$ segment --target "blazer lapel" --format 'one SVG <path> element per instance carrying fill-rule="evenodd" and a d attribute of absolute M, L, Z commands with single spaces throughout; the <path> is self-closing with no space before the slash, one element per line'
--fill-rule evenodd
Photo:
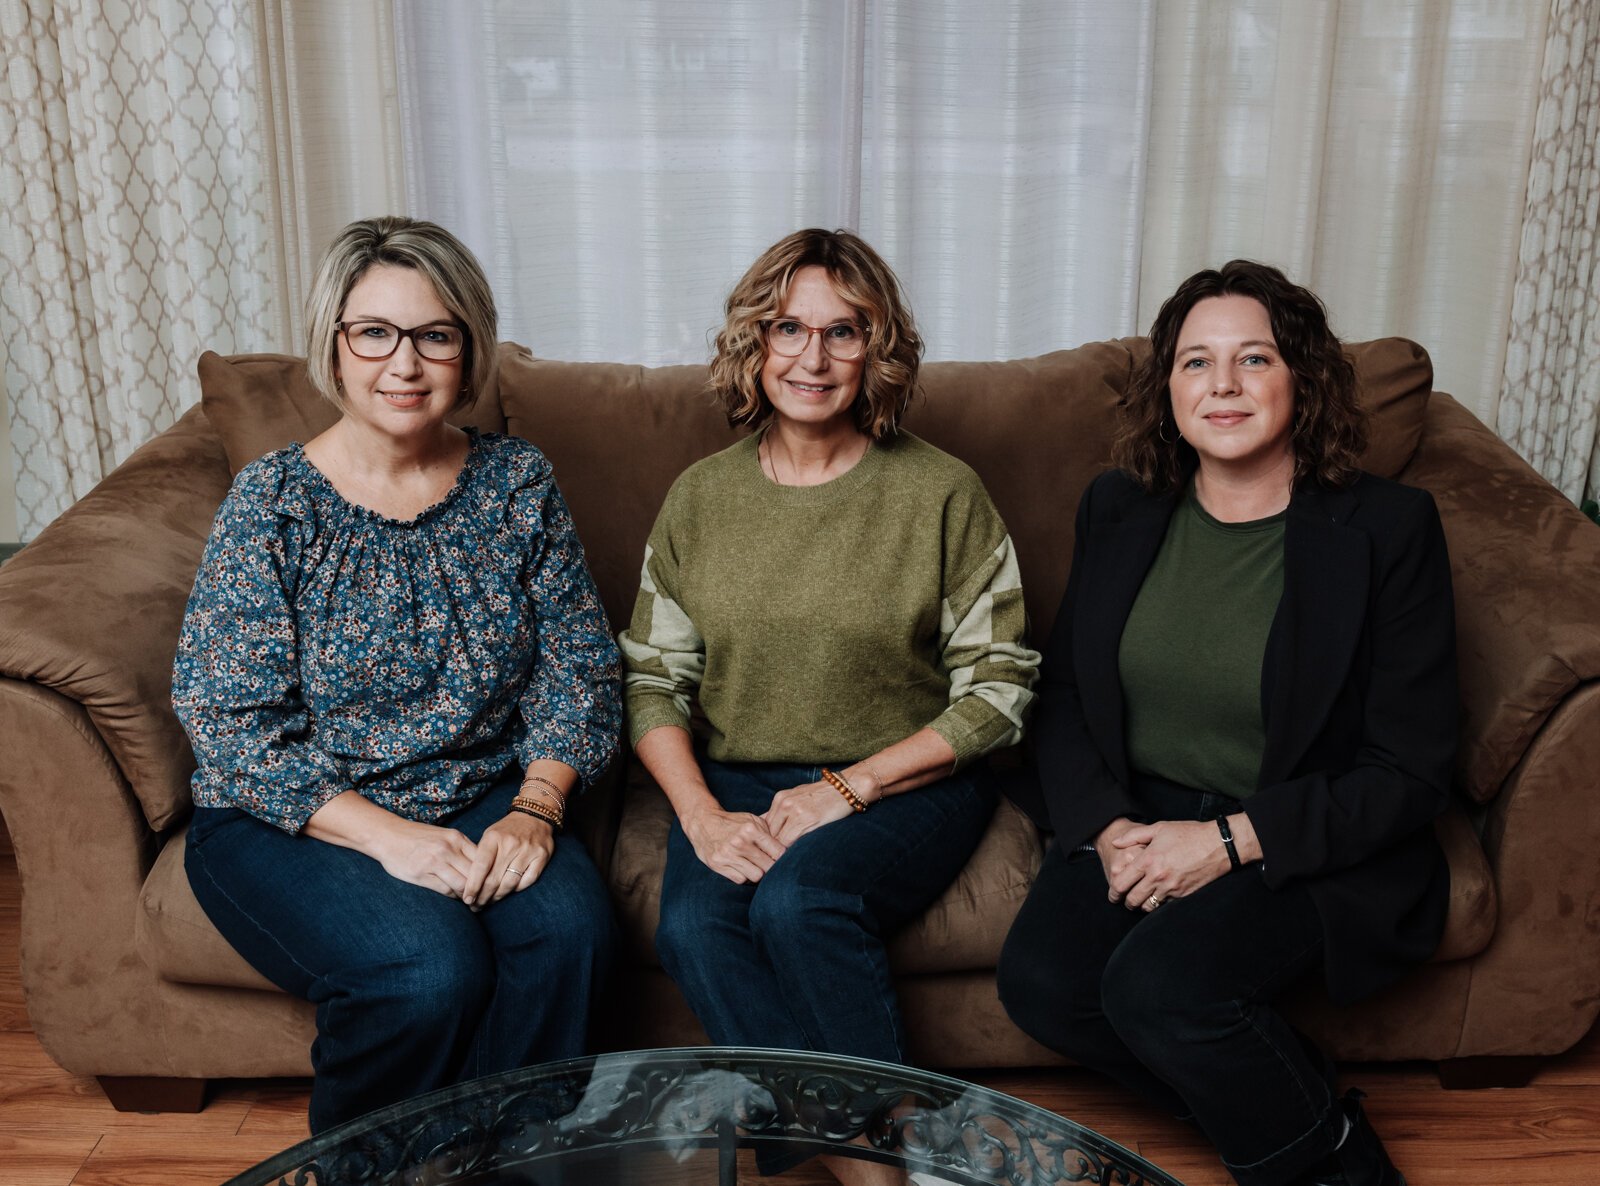
<path fill-rule="evenodd" d="M 1283 600 L 1270 632 L 1263 664 L 1262 699 L 1266 734 L 1259 786 L 1286 780 L 1324 725 L 1335 698 L 1345 682 L 1366 617 L 1370 580 L 1370 546 L 1364 532 L 1345 525 L 1360 502 L 1350 490 L 1309 489 L 1295 494 L 1286 517 Z"/>
<path fill-rule="evenodd" d="M 1101 554 L 1086 569 L 1085 580 L 1079 594 L 1073 643 L 1081 701 L 1089 730 L 1122 785 L 1129 785 L 1121 689 L 1118 662 L 1121 636 L 1133 604 L 1164 537 L 1176 501 L 1172 497 L 1152 496 L 1133 504 L 1121 519 L 1102 528 Z"/>

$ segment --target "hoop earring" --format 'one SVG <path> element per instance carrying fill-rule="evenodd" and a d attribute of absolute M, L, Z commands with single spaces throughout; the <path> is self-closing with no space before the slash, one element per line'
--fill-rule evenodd
<path fill-rule="evenodd" d="M 1158 425 L 1157 438 L 1164 444 L 1170 446 L 1175 446 L 1182 438 L 1181 433 L 1177 432 L 1175 424 L 1172 426 L 1174 434 L 1172 439 L 1167 438 L 1164 431 L 1168 426 L 1168 420 L 1164 415 Z"/>

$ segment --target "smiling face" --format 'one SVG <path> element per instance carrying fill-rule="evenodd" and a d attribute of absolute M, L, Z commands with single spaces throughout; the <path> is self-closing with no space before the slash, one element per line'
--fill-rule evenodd
<path fill-rule="evenodd" d="M 1175 426 L 1197 453 L 1202 471 L 1219 466 L 1245 477 L 1263 475 L 1293 460 L 1294 380 L 1276 345 L 1266 307 L 1251 297 L 1232 295 L 1206 298 L 1193 305 L 1179 332 L 1169 388 Z"/>
<path fill-rule="evenodd" d="M 860 391 L 864 357 L 846 361 L 831 357 L 823 348 L 821 334 L 812 334 L 801 354 L 788 358 L 768 349 L 761 371 L 762 390 L 771 404 L 778 428 L 803 428 L 809 434 L 829 434 L 833 432 L 857 432 L 851 410 Z M 843 322 L 863 324 L 862 314 L 840 297 L 824 267 L 813 265 L 798 269 L 791 281 L 787 297 L 777 316 L 821 328 Z"/>
<path fill-rule="evenodd" d="M 388 359 L 370 360 L 353 355 L 343 333 L 335 337 L 337 356 L 335 374 L 342 384 L 342 406 L 347 417 L 387 436 L 408 437 L 438 431 L 460 398 L 466 354 L 444 363 L 420 357 L 410 336 L 403 339 Z M 433 323 L 455 324 L 456 320 L 439 299 L 430 281 L 413 268 L 374 264 L 352 287 L 339 319 L 346 323 L 373 319 L 406 329 Z"/>

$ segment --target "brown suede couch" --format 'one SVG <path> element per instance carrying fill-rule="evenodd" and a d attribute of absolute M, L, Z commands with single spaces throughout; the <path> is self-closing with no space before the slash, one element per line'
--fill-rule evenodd
<path fill-rule="evenodd" d="M 169 705 L 170 671 L 179 624 L 213 514 L 239 467 L 270 449 L 312 436 L 334 418 L 290 357 L 202 358 L 203 403 L 145 446 L 0 571 L 0 807 L 13 839 L 23 887 L 21 973 L 32 1024 L 43 1045 L 69 1071 L 98 1076 L 118 1106 L 196 1107 L 206 1078 L 306 1075 L 313 1022 L 310 1007 L 275 990 L 227 946 L 199 910 L 181 870 L 193 756 Z M 1418 345 L 1390 338 L 1353 347 L 1374 427 L 1366 468 L 1431 490 L 1443 513 L 1456 584 L 1464 739 L 1457 768 L 1458 804 L 1439 822 L 1454 880 L 1448 933 L 1437 959 L 1380 999 L 1335 1009 L 1310 985 L 1291 1008 L 1340 1059 L 1439 1059 L 1444 1066 L 1482 1068 L 1482 1057 L 1559 1053 L 1588 1031 L 1600 1000 L 1600 532 L 1452 398 L 1432 391 L 1431 363 Z M 505 344 L 500 386 L 464 419 L 532 439 L 553 459 L 613 624 L 627 621 L 647 533 L 668 484 L 686 465 L 735 439 L 703 390 L 704 368 L 546 362 Z M 1016 540 L 1035 638 L 1047 635 L 1066 579 L 1079 491 L 1106 463 L 1113 408 L 1143 341 L 1129 338 L 1013 362 L 929 364 L 907 427 L 972 464 L 987 483 Z M 1001 944 L 1041 855 L 1041 838 L 1017 809 L 1003 804 L 969 867 L 940 901 L 894 941 L 893 954 L 916 1061 L 951 1068 L 1055 1062 L 1009 1023 L 995 997 L 993 971 Z M 631 762 L 583 800 L 579 825 L 611 885 L 633 961 L 601 1011 L 597 1041 L 609 1048 L 692 1043 L 704 1038 L 651 952 L 669 812 L 661 795 Z"/>

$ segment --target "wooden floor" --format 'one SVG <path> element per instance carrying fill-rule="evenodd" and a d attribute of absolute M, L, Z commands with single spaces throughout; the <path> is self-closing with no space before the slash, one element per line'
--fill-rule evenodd
<path fill-rule="evenodd" d="M 52 1063 L 31 1032 L 21 997 L 17 956 L 20 886 L 13 858 L 0 849 L 0 1186 L 213 1186 L 305 1137 L 306 1081 L 242 1081 L 221 1083 L 200 1115 L 132 1115 L 113 1112 L 93 1080 L 71 1076 Z M 1599 1027 L 1571 1053 L 1547 1063 L 1530 1087 L 1512 1091 L 1444 1092 L 1429 1065 L 1365 1065 L 1345 1068 L 1347 1080 L 1366 1089 L 1370 1114 L 1411 1186 L 1516 1182 L 1523 1186 L 1593 1186 L 1600 1181 L 1600 1031 Z M 1148 1114 L 1130 1098 L 1086 1071 L 988 1072 L 977 1080 L 1070 1117 L 1140 1153 L 1190 1186 L 1226 1186 L 1230 1181 L 1203 1140 L 1178 1123 Z M 797 1184 L 831 1180 L 810 1170 L 784 1177 Z"/>

